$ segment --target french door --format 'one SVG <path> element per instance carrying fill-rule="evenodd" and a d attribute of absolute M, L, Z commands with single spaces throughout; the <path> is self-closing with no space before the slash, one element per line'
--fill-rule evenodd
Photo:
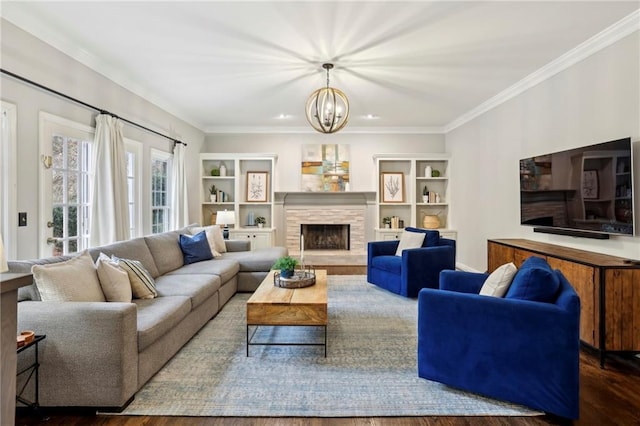
<path fill-rule="evenodd" d="M 94 134 L 94 128 L 46 113 L 40 113 L 40 151 L 41 155 L 40 174 L 40 257 L 64 255 L 81 251 L 89 247 L 89 214 L 91 194 L 92 153 Z"/>

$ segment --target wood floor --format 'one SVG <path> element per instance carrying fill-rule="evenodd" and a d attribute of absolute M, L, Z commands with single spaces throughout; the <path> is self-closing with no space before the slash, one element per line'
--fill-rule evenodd
<path fill-rule="evenodd" d="M 44 422 L 30 412 L 19 412 L 15 425 L 81 426 L 88 425 L 121 426 L 171 425 L 202 426 L 234 425 L 241 426 L 267 426 L 284 425 L 301 426 L 305 425 L 318 426 L 348 425 L 352 426 L 367 425 L 373 426 L 382 425 L 397 426 L 412 425 L 441 426 L 484 425 L 494 426 L 503 425 L 558 425 L 571 424 L 588 426 L 597 425 L 640 425 L 640 361 L 627 358 L 617 358 L 608 360 L 605 369 L 600 369 L 597 357 L 592 353 L 583 349 L 580 360 L 580 420 L 572 422 L 550 416 L 524 417 L 422 417 L 386 418 L 382 417 L 366 418 L 228 418 L 178 417 L 165 417 L 102 415 L 98 416 L 87 414 L 68 412 L 45 412 L 49 417 L 48 421 Z"/>

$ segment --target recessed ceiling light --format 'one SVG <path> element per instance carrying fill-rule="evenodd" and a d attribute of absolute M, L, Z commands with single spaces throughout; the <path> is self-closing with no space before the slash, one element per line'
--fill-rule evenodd
<path fill-rule="evenodd" d="M 278 119 L 287 119 L 293 117 L 289 114 L 286 114 L 282 113 L 280 114 L 274 118 Z"/>
<path fill-rule="evenodd" d="M 362 117 L 368 120 L 372 120 L 379 119 L 380 117 L 374 114 L 367 114 Z"/>

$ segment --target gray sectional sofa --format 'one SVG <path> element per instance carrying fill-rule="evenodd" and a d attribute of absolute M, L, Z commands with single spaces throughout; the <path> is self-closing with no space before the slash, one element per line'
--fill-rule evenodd
<path fill-rule="evenodd" d="M 158 297 L 151 299 L 133 299 L 132 303 L 102 302 L 41 302 L 35 284 L 20 289 L 18 308 L 18 330 L 33 330 L 38 334 L 46 334 L 47 338 L 40 343 L 40 405 L 47 407 L 64 406 L 121 409 L 132 400 L 136 392 L 212 318 L 237 291 L 254 291 L 264 278 L 277 258 L 287 254 L 286 248 L 279 247 L 250 251 L 249 241 L 225 240 L 227 252 L 212 260 L 183 265 L 183 255 L 179 245 L 179 233 L 188 233 L 186 229 L 137 238 L 89 250 L 94 261 L 101 252 L 123 258 L 139 260 L 155 279 Z M 30 272 L 33 265 L 64 261 L 70 257 L 53 257 L 37 260 L 9 262 L 10 272 Z"/>

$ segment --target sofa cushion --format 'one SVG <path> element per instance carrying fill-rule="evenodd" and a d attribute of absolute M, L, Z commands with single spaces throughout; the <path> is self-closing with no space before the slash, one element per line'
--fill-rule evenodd
<path fill-rule="evenodd" d="M 227 251 L 227 247 L 226 247 L 222 229 L 219 225 L 211 225 L 203 227 L 195 226 L 190 227 L 190 233 L 195 234 L 204 230 L 211 237 L 214 247 L 215 251 L 219 253 L 223 253 Z"/>
<path fill-rule="evenodd" d="M 191 300 L 191 308 L 192 310 L 216 293 L 221 285 L 221 280 L 218 275 L 208 274 L 170 274 L 159 277 L 156 281 L 156 286 L 159 297 L 170 296 L 188 296 Z"/>
<path fill-rule="evenodd" d="M 271 268 L 278 258 L 288 255 L 288 250 L 284 247 L 271 247 L 269 248 L 257 249 L 252 251 L 238 252 L 228 252 L 222 255 L 222 259 L 233 259 L 239 263 L 239 272 L 269 272 Z"/>
<path fill-rule="evenodd" d="M 192 235 L 194 235 L 200 232 L 205 231 L 210 248 L 214 257 L 219 257 L 222 253 L 227 251 L 226 245 L 223 236 L 220 226 L 216 225 L 200 227 L 199 226 L 191 227 L 189 230 Z"/>
<path fill-rule="evenodd" d="M 179 241 L 180 231 L 173 231 L 145 236 L 144 238 L 157 268 L 157 274 L 151 274 L 154 278 L 181 267 L 184 263 L 183 254 L 180 248 Z M 135 256 L 131 258 L 137 259 Z"/>
<path fill-rule="evenodd" d="M 373 257 L 371 267 L 384 271 L 399 275 L 401 272 L 402 258 L 394 255 L 384 255 L 382 256 L 377 256 Z"/>
<path fill-rule="evenodd" d="M 58 256 L 39 259 L 24 260 L 8 261 L 9 272 L 13 273 L 30 274 L 32 273 L 32 269 L 34 265 L 46 265 L 56 263 L 64 262 L 72 258 L 72 256 L 67 255 L 63 256 Z M 41 298 L 34 281 L 31 285 L 24 286 L 18 289 L 18 302 L 25 301 L 40 301 Z"/>
<path fill-rule="evenodd" d="M 512 262 L 500 266 L 490 274 L 484 282 L 480 290 L 479 294 L 482 295 L 502 298 L 506 293 L 517 271 L 516 265 Z"/>
<path fill-rule="evenodd" d="M 88 251 L 84 251 L 78 255 L 64 262 L 42 265 L 34 265 L 32 271 L 36 285 L 43 301 L 58 302 L 104 302 L 105 298 L 101 288 L 96 269 L 92 259 Z"/>
<path fill-rule="evenodd" d="M 508 298 L 528 300 L 542 302 L 554 302 L 560 285 L 559 279 L 545 259 L 533 256 L 525 260 L 515 275 L 505 297 Z"/>
<path fill-rule="evenodd" d="M 221 280 L 221 283 L 225 283 L 235 276 L 239 271 L 239 265 L 237 261 L 230 259 L 219 258 L 216 259 L 189 264 L 167 274 L 168 276 L 188 274 L 211 274 L 219 276 Z"/>
<path fill-rule="evenodd" d="M 100 253 L 102 252 L 110 256 L 115 256 L 119 258 L 132 259 L 140 261 L 144 268 L 154 277 L 158 276 L 159 274 L 154 258 L 144 238 L 140 237 L 141 238 L 134 238 L 126 241 L 122 241 L 108 245 L 89 249 L 90 252 L 94 261 L 98 258 Z M 176 238 L 176 246 L 177 244 L 177 236 Z"/>
<path fill-rule="evenodd" d="M 406 229 L 402 233 L 401 238 L 395 253 L 396 256 L 402 256 L 402 251 L 406 249 L 410 249 L 421 248 L 423 244 L 426 234 L 422 232 L 416 232 Z"/>
<path fill-rule="evenodd" d="M 155 283 L 153 278 L 150 274 L 139 261 L 131 259 L 123 259 L 112 256 L 113 260 L 117 261 L 118 265 L 127 272 L 131 284 L 132 294 L 134 298 L 143 299 L 151 299 L 157 296 L 157 292 L 155 288 Z"/>
<path fill-rule="evenodd" d="M 201 231 L 195 235 L 180 234 L 179 241 L 180 248 L 183 254 L 183 259 L 184 265 L 212 259 L 213 255 L 209 245 L 205 231 Z"/>
<path fill-rule="evenodd" d="M 103 253 L 101 253 L 96 262 L 96 267 L 100 285 L 107 302 L 119 302 L 130 303 L 132 299 L 132 292 L 131 285 L 128 274 L 125 270 L 120 267 L 117 261 L 113 261 L 110 257 Z"/>
<path fill-rule="evenodd" d="M 191 310 L 191 301 L 189 297 L 185 296 L 171 296 L 169 297 L 160 297 L 153 299 L 134 299 L 133 301 L 137 307 L 137 322 L 138 344 L 138 352 L 142 351 L 157 340 L 167 332 L 177 326 L 178 323 L 188 315 Z"/>

